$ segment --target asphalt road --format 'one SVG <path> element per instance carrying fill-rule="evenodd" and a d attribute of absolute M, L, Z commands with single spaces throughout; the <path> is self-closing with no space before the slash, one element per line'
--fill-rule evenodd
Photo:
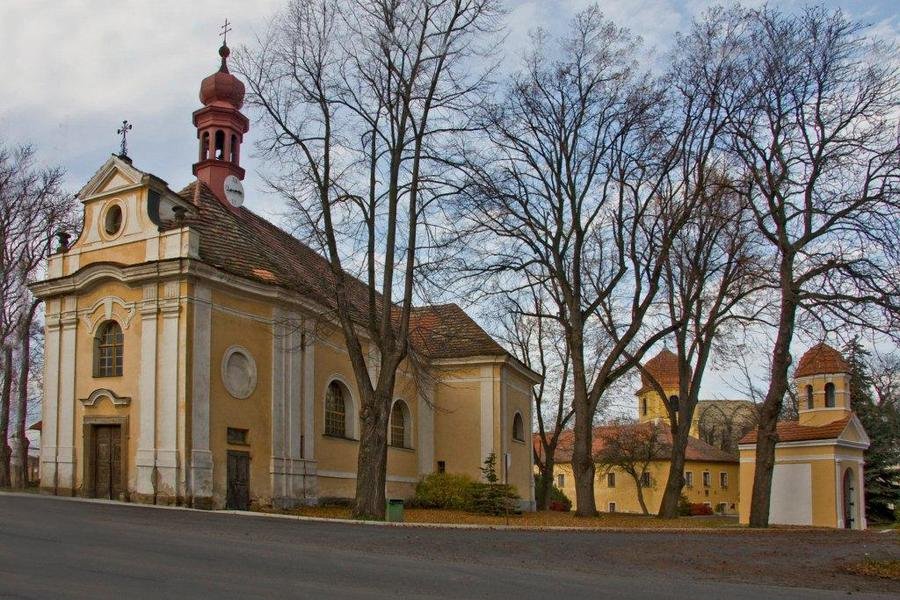
<path fill-rule="evenodd" d="M 0 598 L 510 598 L 573 599 L 577 598 L 630 599 L 767 599 L 849 598 L 897 598 L 889 593 L 857 593 L 844 589 L 816 590 L 723 581 L 724 574 L 711 567 L 705 577 L 641 568 L 639 554 L 634 562 L 578 562 L 574 569 L 565 568 L 572 557 L 591 557 L 591 548 L 609 552 L 619 544 L 633 555 L 635 534 L 394 528 L 314 522 L 103 503 L 90 503 L 36 496 L 28 497 L 0 494 Z M 654 535 L 642 534 L 639 542 L 649 549 L 655 546 Z"/>

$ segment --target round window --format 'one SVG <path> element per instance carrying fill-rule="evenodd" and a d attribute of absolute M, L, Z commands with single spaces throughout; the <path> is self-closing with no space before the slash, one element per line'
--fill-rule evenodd
<path fill-rule="evenodd" d="M 104 230 L 107 235 L 112 236 L 118 234 L 122 226 L 123 214 L 121 207 L 117 204 L 113 204 L 107 209 L 104 221 Z"/>
<path fill-rule="evenodd" d="M 222 374 L 223 382 L 227 390 L 232 396 L 242 399 L 251 395 L 256 386 L 257 378 L 255 361 L 245 349 L 238 347 L 231 347 L 225 353 L 222 364 Z"/>

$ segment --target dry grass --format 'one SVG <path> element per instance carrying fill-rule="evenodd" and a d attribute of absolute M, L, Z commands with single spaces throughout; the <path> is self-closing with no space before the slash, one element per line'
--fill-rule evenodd
<path fill-rule="evenodd" d="M 574 517 L 574 513 L 566 513 L 550 511 L 525 513 L 506 517 L 474 514 L 462 511 L 429 509 L 404 509 L 404 520 L 408 523 L 435 524 L 452 524 L 498 526 L 535 527 L 620 528 L 709 528 L 738 527 L 736 519 L 725 517 L 683 518 L 668 520 L 659 519 L 637 515 L 617 514 L 603 514 L 595 518 Z M 300 516 L 321 518 L 350 519 L 350 509 L 343 507 L 302 507 L 285 511 L 276 511 Z"/>
<path fill-rule="evenodd" d="M 867 559 L 861 562 L 852 564 L 846 567 L 846 571 L 852 574 L 891 580 L 900 581 L 900 560 L 891 559 L 885 560 L 879 560 Z"/>

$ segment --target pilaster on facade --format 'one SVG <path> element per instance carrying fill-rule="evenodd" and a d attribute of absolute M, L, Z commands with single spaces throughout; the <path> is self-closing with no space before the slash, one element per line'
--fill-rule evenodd
<path fill-rule="evenodd" d="M 211 365 L 210 359 L 211 349 L 211 318 L 212 312 L 210 287 L 204 283 L 196 283 L 194 288 L 192 344 L 191 401 L 191 444 L 189 490 L 192 507 L 206 509 L 213 508 L 213 459 L 210 447 L 210 407 L 209 396 Z"/>
<path fill-rule="evenodd" d="M 140 502 L 153 503 L 156 495 L 154 472 L 156 467 L 156 402 L 157 362 L 157 322 L 158 316 L 157 283 L 144 284 L 140 309 L 141 327 L 141 366 L 139 380 L 139 414 L 138 443 L 135 460 L 136 477 L 135 490 L 135 499 Z"/>
<path fill-rule="evenodd" d="M 57 458 L 58 432 L 60 347 L 62 323 L 59 314 L 59 300 L 53 300 L 47 303 L 47 311 L 45 319 L 44 392 L 42 407 L 41 463 L 41 487 L 48 492 L 57 493 Z"/>
<path fill-rule="evenodd" d="M 493 368 L 490 364 L 480 368 L 481 381 L 480 386 L 480 445 L 481 459 L 485 460 L 490 454 L 495 452 L 494 427 L 494 417 Z"/>
<path fill-rule="evenodd" d="M 307 319 L 303 323 L 303 331 L 301 341 L 303 350 L 302 357 L 303 372 L 302 385 L 302 397 L 303 449 L 303 457 L 309 461 L 315 461 L 315 418 L 316 396 L 315 370 L 316 360 L 316 329 L 315 322 Z"/>
<path fill-rule="evenodd" d="M 78 302 L 74 296 L 67 296 L 63 302 L 63 311 L 60 317 L 61 332 L 59 349 L 60 355 L 58 399 L 58 421 L 56 457 L 56 482 L 57 493 L 61 495 L 71 495 L 75 492 L 76 482 L 75 425 L 74 419 L 75 405 L 75 386 L 77 351 L 77 340 L 76 336 L 78 323 L 76 307 Z"/>
<path fill-rule="evenodd" d="M 272 456 L 270 462 L 270 469 L 273 503 L 281 507 L 295 506 L 303 503 L 314 483 L 306 480 L 315 476 L 315 465 L 305 461 L 304 408 L 304 381 L 307 375 L 304 366 L 306 351 L 304 323 L 298 314 L 276 308 L 273 314 L 272 408 L 271 437 Z"/>
<path fill-rule="evenodd" d="M 430 474 L 434 469 L 434 397 L 434 382 L 420 382 L 417 398 L 417 409 L 418 423 L 416 428 L 418 439 L 416 444 L 418 465 L 417 470 L 420 477 Z"/>
<path fill-rule="evenodd" d="M 164 298 L 160 303 L 161 334 L 159 338 L 157 378 L 158 392 L 156 418 L 158 424 L 157 433 L 156 466 L 156 503 L 172 504 L 176 502 L 178 495 L 178 474 L 179 466 L 177 440 L 178 425 L 179 377 L 179 360 L 182 356 L 179 332 L 179 321 L 181 314 L 181 304 L 179 296 L 180 282 L 172 281 L 164 284 Z"/>

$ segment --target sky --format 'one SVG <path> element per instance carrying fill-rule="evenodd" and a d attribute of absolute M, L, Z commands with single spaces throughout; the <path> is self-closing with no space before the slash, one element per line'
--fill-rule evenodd
<path fill-rule="evenodd" d="M 233 27 L 227 42 L 233 49 L 243 44 L 250 45 L 286 0 L 117 0 L 0 0 L 0 78 L 4 92 L 0 97 L 0 141 L 10 144 L 33 143 L 44 162 L 65 168 L 67 188 L 77 191 L 119 146 L 117 130 L 124 118 L 134 125 L 128 139 L 129 153 L 136 167 L 159 176 L 177 190 L 190 182 L 197 141 L 190 115 L 200 106 L 198 96 L 200 80 L 218 69 L 219 27 L 227 16 Z M 648 62 L 660 61 L 673 42 L 675 33 L 688 29 L 692 18 L 714 3 L 703 0 L 610 0 L 599 3 L 606 16 L 643 38 Z M 528 32 L 539 25 L 551 31 L 563 29 L 574 14 L 591 3 L 586 0 L 508 1 L 508 36 L 504 49 L 508 61 L 516 61 L 528 44 Z M 871 26 L 874 33 L 886 39 L 900 41 L 900 15 L 896 0 L 824 2 Z M 265 166 L 253 156 L 254 131 L 252 125 L 243 145 L 242 164 L 247 170 L 245 186 L 248 207 L 278 223 L 285 209 L 279 198 L 263 193 L 260 171 Z M 731 395 L 727 384 L 714 376 L 708 386 L 710 394 L 721 397 Z M 777 4 L 784 8 L 803 6 L 801 2 L 785 0 Z"/>

